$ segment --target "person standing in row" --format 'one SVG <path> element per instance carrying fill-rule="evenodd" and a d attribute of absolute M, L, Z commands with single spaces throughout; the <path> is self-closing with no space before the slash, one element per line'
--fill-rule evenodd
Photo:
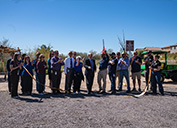
<path fill-rule="evenodd" d="M 153 60 L 152 51 L 150 51 L 152 50 L 148 51 L 148 55 L 144 60 L 143 64 L 145 64 L 145 74 L 146 86 L 148 84 L 149 72 L 149 68 L 151 65 Z M 152 83 L 150 89 L 152 90 Z"/>
<path fill-rule="evenodd" d="M 77 61 L 76 56 L 77 55 L 76 51 L 74 51 L 72 56 L 74 60 L 75 63 Z"/>
<path fill-rule="evenodd" d="M 9 94 L 11 94 L 11 77 L 10 72 L 11 74 L 10 65 L 11 61 L 13 58 L 14 54 L 13 51 L 10 55 L 10 57 L 7 61 L 6 66 L 8 77 L 8 86 Z"/>
<path fill-rule="evenodd" d="M 45 58 L 43 54 L 41 54 L 40 53 L 39 60 L 36 65 L 37 73 L 37 77 L 39 81 L 39 86 L 38 90 L 37 90 L 40 95 L 43 95 L 44 94 L 45 86 L 45 80 L 46 74 L 47 64 L 44 58 Z"/>
<path fill-rule="evenodd" d="M 73 94 L 77 94 L 76 93 L 77 90 L 78 94 L 81 94 L 80 89 L 81 84 L 81 80 L 84 80 L 84 77 L 82 71 L 83 64 L 84 63 L 80 62 L 81 58 L 82 57 L 78 56 L 77 55 L 74 69 L 74 81 L 73 90 Z"/>
<path fill-rule="evenodd" d="M 134 55 L 130 60 L 131 69 L 133 82 L 133 87 L 132 91 L 136 91 L 136 86 L 135 88 L 136 80 L 136 76 L 137 78 L 139 87 L 138 91 L 141 91 L 141 68 L 142 60 L 138 55 L 137 51 L 134 51 Z"/>
<path fill-rule="evenodd" d="M 71 50 L 68 54 L 69 57 L 65 59 L 65 64 L 64 69 L 66 77 L 65 86 L 65 92 L 69 94 L 71 93 L 71 86 L 74 76 L 74 58 L 72 56 L 73 54 Z"/>
<path fill-rule="evenodd" d="M 128 67 L 129 69 L 130 63 L 130 62 L 128 58 L 127 57 L 127 53 L 123 52 L 122 54 L 122 58 L 119 60 L 118 64 L 120 67 L 121 68 L 120 73 L 120 79 L 119 90 L 117 91 L 122 91 L 123 77 L 125 77 L 127 82 L 127 91 L 125 92 L 130 93 L 131 92 L 130 89 L 129 74 Z"/>
<path fill-rule="evenodd" d="M 117 60 L 114 52 L 113 51 L 111 55 L 110 53 L 111 59 L 108 64 L 109 78 L 111 82 L 111 91 L 112 95 L 114 93 L 116 93 L 116 83 L 115 85 L 116 71 L 117 63 L 118 61 Z"/>
<path fill-rule="evenodd" d="M 152 79 L 153 93 L 155 96 L 157 93 L 157 83 L 159 88 L 159 93 L 162 95 L 164 95 L 164 91 L 161 81 L 160 82 L 161 76 L 161 62 L 157 59 L 159 59 L 159 56 L 157 55 L 155 55 L 155 57 L 153 61 L 152 60 L 152 64 L 150 68 L 152 69 Z"/>
<path fill-rule="evenodd" d="M 36 65 L 38 61 L 40 54 L 38 51 L 36 54 L 36 57 L 33 61 L 34 70 L 35 74 L 35 78 L 38 82 L 37 72 Z M 39 90 L 39 84 L 40 83 L 36 82 L 36 88 L 38 92 Z"/>
<path fill-rule="evenodd" d="M 10 75 L 11 81 L 11 97 L 16 99 L 16 98 L 20 97 L 18 95 L 18 84 L 20 75 L 20 71 L 22 68 L 22 66 L 20 62 L 20 54 L 16 53 L 15 53 L 13 58 L 10 64 L 11 76 Z"/>
<path fill-rule="evenodd" d="M 21 78 L 23 79 L 22 84 L 22 94 L 27 94 L 31 95 L 32 93 L 32 78 L 24 68 L 23 67 L 22 76 Z M 33 77 L 33 67 L 34 69 L 33 63 L 30 62 L 30 57 L 28 56 L 26 56 L 24 57 L 24 61 L 23 65 L 29 72 Z"/>
<path fill-rule="evenodd" d="M 95 61 L 93 58 L 93 57 L 92 53 L 89 53 L 88 56 L 88 60 L 87 58 L 84 62 L 85 72 L 86 79 L 87 91 L 88 94 L 91 94 L 92 90 L 93 81 L 94 79 L 94 75 L 96 70 L 96 66 Z"/>
<path fill-rule="evenodd" d="M 117 52 L 117 58 L 116 56 L 117 60 L 116 73 L 116 78 L 118 78 L 118 88 L 120 84 L 120 68 L 121 70 L 120 65 L 118 65 L 118 63 L 121 58 L 120 56 L 121 56 L 120 52 Z M 116 79 L 115 80 L 116 82 Z M 115 84 L 115 86 L 116 86 L 116 85 Z"/>
<path fill-rule="evenodd" d="M 109 60 L 109 58 L 106 52 L 102 52 L 101 55 L 101 59 L 99 63 L 99 67 L 98 78 L 97 77 L 98 82 L 97 80 L 99 87 L 99 93 L 105 93 L 106 91 L 106 82 L 107 72 L 107 68 Z M 103 78 L 103 89 L 101 86 L 101 81 Z"/>
<path fill-rule="evenodd" d="M 48 67 L 48 76 L 50 88 L 52 87 L 52 82 L 51 69 L 51 59 L 54 55 L 54 52 L 53 51 L 49 53 L 49 57 L 47 61 Z"/>
<path fill-rule="evenodd" d="M 21 69 L 20 72 L 20 78 L 21 82 L 20 80 L 21 90 L 23 94 L 23 80 L 22 75 L 23 69 Z M 21 58 L 20 62 L 23 64 L 25 61 L 26 52 L 25 54 L 24 52 L 21 56 Z"/>
<path fill-rule="evenodd" d="M 77 60 L 76 59 L 76 55 L 77 55 L 76 51 L 73 51 L 73 55 L 72 56 L 74 60 L 74 64 Z M 75 80 L 75 76 L 73 76 L 73 80 L 72 81 L 71 86 L 73 86 L 73 91 L 74 89 L 75 84 L 74 86 L 75 82 L 76 84 Z"/>
<path fill-rule="evenodd" d="M 54 57 L 51 58 L 51 73 L 52 87 L 51 87 L 53 94 L 54 94 L 60 93 L 60 89 L 59 91 L 61 80 L 61 75 L 62 77 L 61 72 L 61 66 L 65 64 L 64 63 L 60 57 L 59 58 L 59 53 L 56 49 L 56 51 L 54 51 Z"/>

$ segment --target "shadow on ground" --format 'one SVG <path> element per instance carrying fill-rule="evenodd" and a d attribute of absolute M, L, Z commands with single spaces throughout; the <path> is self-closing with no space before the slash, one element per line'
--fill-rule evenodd
<path fill-rule="evenodd" d="M 87 94 L 84 92 L 86 92 L 85 90 L 81 90 L 82 94 L 67 94 L 63 93 L 57 94 L 47 93 L 43 95 L 38 95 L 40 94 L 35 93 L 31 95 L 24 95 L 20 94 L 20 96 L 19 100 L 29 102 L 35 102 L 42 103 L 43 101 L 43 99 L 60 98 L 76 98 L 74 99 L 78 98 L 83 99 L 87 97 L 97 97 L 97 98 L 101 97 L 105 97 L 113 95 L 118 96 L 130 97 L 139 98 L 135 96 L 137 96 L 137 95 L 141 94 L 141 92 L 135 91 L 136 92 L 126 93 L 125 89 L 124 91 L 121 91 L 114 94 L 108 93 L 101 94 L 95 91 L 91 94 Z M 167 96 L 177 96 L 177 92 L 164 91 L 166 92 L 164 94 Z M 145 96 L 152 95 L 153 95 L 152 92 L 146 92 Z M 157 95 L 159 95 L 158 93 Z"/>

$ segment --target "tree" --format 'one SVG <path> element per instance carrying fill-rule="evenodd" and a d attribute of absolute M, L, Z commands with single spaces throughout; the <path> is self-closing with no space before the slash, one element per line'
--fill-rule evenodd
<path fill-rule="evenodd" d="M 1 58 L 0 58 L 2 62 L 0 65 L 0 72 L 4 71 L 2 72 L 4 72 L 5 68 L 4 70 L 3 68 L 6 64 L 7 59 L 10 57 L 9 53 L 2 53 L 4 54 L 0 53 L 1 54 Z M 12 46 L 9 42 L 9 40 L 4 38 L 1 42 L 0 40 L 0 45 L 4 46 L 5 47 L 11 48 Z"/>
<path fill-rule="evenodd" d="M 53 48 L 50 44 L 47 46 L 44 44 L 43 44 L 37 48 L 35 52 L 35 53 L 38 52 L 39 52 L 45 56 L 46 59 L 46 61 L 49 56 L 49 53 L 54 50 L 51 49 Z"/>
<path fill-rule="evenodd" d="M 77 56 L 81 56 L 83 58 L 87 58 L 87 53 L 83 52 L 85 53 L 79 52 L 77 52 Z"/>
<path fill-rule="evenodd" d="M 60 56 L 63 61 L 66 60 L 64 59 L 68 57 L 62 53 L 59 53 L 59 58 Z"/>
<path fill-rule="evenodd" d="M 142 55 L 143 50 L 138 50 L 140 51 L 136 51 L 138 52 L 138 56 L 142 58 L 143 59 L 144 59 L 144 55 Z"/>
<path fill-rule="evenodd" d="M 93 57 L 94 56 L 98 53 L 96 51 L 92 50 L 88 52 L 91 53 L 92 53 Z"/>
<path fill-rule="evenodd" d="M 31 59 L 31 60 L 35 58 L 35 53 L 36 49 L 32 50 L 30 47 L 28 50 L 24 50 L 26 53 Z"/>
<path fill-rule="evenodd" d="M 118 35 L 118 41 L 120 45 L 122 50 L 125 52 L 126 52 L 126 45 L 124 32 L 123 30 L 123 39 L 121 39 Z"/>
<path fill-rule="evenodd" d="M 88 52 L 93 54 L 93 58 L 97 61 L 98 60 L 100 60 L 100 54 L 93 50 L 92 50 Z"/>

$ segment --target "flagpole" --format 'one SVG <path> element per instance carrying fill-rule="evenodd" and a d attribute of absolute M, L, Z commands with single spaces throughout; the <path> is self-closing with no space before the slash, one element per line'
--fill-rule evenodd
<path fill-rule="evenodd" d="M 103 38 L 103 47 L 105 47 L 104 40 Z"/>

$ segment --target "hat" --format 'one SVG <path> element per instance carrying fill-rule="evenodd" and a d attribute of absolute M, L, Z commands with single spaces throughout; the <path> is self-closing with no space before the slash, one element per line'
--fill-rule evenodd
<path fill-rule="evenodd" d="M 81 56 L 77 56 L 76 59 L 79 59 L 77 58 L 81 59 Z"/>
<path fill-rule="evenodd" d="M 116 54 L 114 53 L 113 51 L 110 55 L 111 56 Z"/>
<path fill-rule="evenodd" d="M 149 49 L 148 54 L 153 52 L 150 50 Z"/>

